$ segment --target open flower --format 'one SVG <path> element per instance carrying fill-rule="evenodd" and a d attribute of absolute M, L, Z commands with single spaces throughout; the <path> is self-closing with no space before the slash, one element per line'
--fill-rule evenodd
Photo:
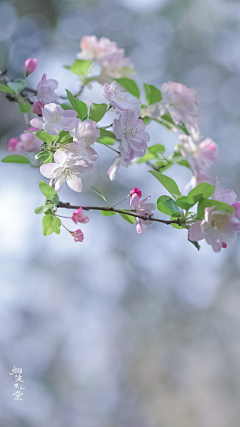
<path fill-rule="evenodd" d="M 42 80 L 39 83 L 37 87 L 37 97 L 39 100 L 45 104 L 51 103 L 57 101 L 58 97 L 58 95 L 54 93 L 54 89 L 55 91 L 57 89 L 59 84 L 56 80 L 52 79 L 47 79 L 46 74 L 43 74 Z"/>
<path fill-rule="evenodd" d="M 155 204 L 151 203 L 146 203 L 147 201 L 151 196 L 148 197 L 144 199 L 140 202 L 139 200 L 139 196 L 135 193 L 131 196 L 130 203 L 131 207 L 133 207 L 140 216 L 149 216 L 147 217 L 153 216 L 152 210 L 155 210 L 156 208 Z M 148 225 L 154 222 L 150 219 L 143 220 L 143 219 L 137 217 L 136 220 L 136 230 L 139 235 L 142 231 L 142 229 L 148 229 Z"/>
<path fill-rule="evenodd" d="M 40 129 L 36 128 L 30 127 L 27 132 L 22 133 L 19 138 L 12 138 L 9 140 L 8 147 L 7 146 L 8 151 L 13 151 L 22 152 L 20 151 L 29 152 L 36 152 L 40 151 L 41 147 L 42 141 L 33 134 L 32 131 L 37 131 Z"/>
<path fill-rule="evenodd" d="M 121 155 L 114 157 L 112 161 L 111 165 L 107 172 L 107 176 L 108 175 L 110 180 L 113 181 L 116 179 L 116 174 L 119 169 L 121 165 L 125 167 L 128 167 L 132 165 L 132 163 L 131 161 L 127 162 L 125 162 L 121 156 Z"/>
<path fill-rule="evenodd" d="M 77 119 L 77 123 L 76 127 L 69 132 L 73 139 L 73 143 L 68 145 L 66 148 L 67 151 L 77 157 L 87 158 L 94 161 L 98 158 L 96 151 L 90 146 L 95 142 L 96 142 L 100 135 L 100 130 L 96 128 L 96 122 L 89 119 L 82 122 L 80 119 Z"/>
<path fill-rule="evenodd" d="M 81 206 L 80 208 L 76 210 L 73 214 L 71 218 L 72 218 L 72 219 L 77 225 L 78 221 L 80 223 L 85 223 L 89 222 L 89 217 L 83 213 L 83 210 Z"/>
<path fill-rule="evenodd" d="M 66 181 L 69 187 L 73 190 L 77 192 L 82 192 L 82 182 L 81 175 L 92 170 L 93 166 L 90 162 L 73 158 L 61 150 L 57 150 L 54 155 L 54 159 L 55 163 L 48 163 L 41 165 L 40 170 L 43 176 L 51 179 L 50 185 L 54 183 L 54 187 L 57 192 L 65 181 Z"/>
<path fill-rule="evenodd" d="M 187 159 L 190 165 L 195 172 L 195 173 L 199 174 L 207 170 L 211 167 L 217 156 L 218 149 L 218 145 L 213 141 L 209 138 L 207 138 L 199 144 L 196 144 L 190 136 L 184 135 L 180 135 L 181 142 L 180 151 L 183 157 Z"/>
<path fill-rule="evenodd" d="M 117 83 L 116 81 L 113 81 L 110 86 L 107 82 L 102 86 L 103 92 L 104 97 L 109 101 L 112 106 L 121 112 L 122 111 L 131 110 L 135 112 L 136 119 L 140 116 L 141 106 L 141 101 L 139 100 L 128 92 L 123 90 Z"/>
<path fill-rule="evenodd" d="M 42 117 L 32 119 L 30 123 L 34 126 L 40 129 L 44 129 L 48 134 L 53 135 L 58 135 L 61 130 L 69 131 L 73 129 L 77 126 L 77 112 L 73 110 L 63 110 L 61 106 L 54 103 L 51 103 L 44 106 L 42 110 Z"/>
<path fill-rule="evenodd" d="M 75 242 L 82 242 L 84 240 L 84 236 L 82 231 L 79 229 L 73 232 L 70 231 L 70 233 L 73 237 Z"/>
<path fill-rule="evenodd" d="M 151 139 L 148 133 L 144 131 L 145 125 L 141 119 L 136 119 L 133 111 L 128 110 L 122 115 L 120 115 L 119 119 L 115 119 L 113 123 L 113 131 L 116 136 L 116 138 L 120 140 L 119 147 L 120 152 L 122 157 L 125 162 L 129 162 L 136 157 L 141 157 L 145 155 L 147 147 L 147 142 Z"/>
<path fill-rule="evenodd" d="M 229 204 L 235 208 L 235 214 L 228 214 L 228 212 L 216 210 L 214 206 L 205 208 L 204 219 L 193 224 L 189 228 L 189 239 L 193 241 L 197 241 L 205 239 L 208 244 L 211 245 L 215 252 L 220 252 L 222 248 L 226 248 L 228 243 L 234 242 L 237 238 L 237 234 L 240 230 L 240 202 L 236 202 L 237 196 L 232 190 L 224 190 L 214 196 L 216 200 Z"/>

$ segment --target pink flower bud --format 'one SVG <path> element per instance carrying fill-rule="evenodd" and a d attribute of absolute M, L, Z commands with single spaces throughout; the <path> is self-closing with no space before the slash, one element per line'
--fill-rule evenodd
<path fill-rule="evenodd" d="M 81 206 L 80 208 L 76 210 L 73 214 L 71 218 L 72 218 L 72 219 L 77 225 L 78 221 L 80 223 L 87 223 L 89 220 L 88 216 L 86 216 L 83 212 L 83 210 Z"/>
<path fill-rule="evenodd" d="M 31 74 L 36 68 L 37 67 L 38 59 L 36 58 L 29 58 L 25 61 L 24 68 L 25 70 L 27 75 Z"/>
<path fill-rule="evenodd" d="M 140 199 L 142 197 L 142 193 L 141 190 L 137 189 L 139 188 L 134 188 L 134 189 L 130 191 L 130 195 L 133 196 L 134 194 L 138 194 L 137 195 Z"/>
<path fill-rule="evenodd" d="M 83 232 L 79 229 L 73 232 L 70 232 L 73 237 L 75 242 L 82 242 L 84 238 Z"/>
<path fill-rule="evenodd" d="M 42 110 L 44 106 L 44 103 L 40 101 L 36 102 L 34 102 L 33 105 L 33 113 L 37 114 L 38 116 L 42 116 Z"/>
<path fill-rule="evenodd" d="M 20 140 L 19 138 L 11 138 L 8 143 L 7 150 L 10 151 L 15 151 L 16 149 L 17 144 L 21 141 Z"/>
<path fill-rule="evenodd" d="M 227 243 L 226 242 L 222 242 L 222 248 L 227 248 Z"/>

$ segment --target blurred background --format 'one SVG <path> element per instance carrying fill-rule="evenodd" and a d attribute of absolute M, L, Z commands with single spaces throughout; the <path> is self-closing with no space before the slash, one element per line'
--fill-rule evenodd
<path fill-rule="evenodd" d="M 203 242 L 199 253 L 187 240 L 186 230 L 178 230 L 159 224 L 152 224 L 149 230 L 138 236 L 134 227 L 117 216 L 106 218 L 93 211 L 89 214 L 90 222 L 82 227 L 85 238 L 84 243 L 74 243 L 70 235 L 63 230 L 60 235 L 42 236 L 41 216 L 34 215 L 34 208 L 42 204 L 43 197 L 38 189 L 38 182 L 42 177 L 38 169 L 1 163 L 0 220 L 1 245 L 0 324 L 0 426 L 13 427 L 237 427 L 240 419 L 240 288 L 240 239 L 218 254 Z M 213 176 L 218 176 L 222 189 L 231 188 L 240 196 L 240 43 L 240 1 L 231 0 L 13 0 L 0 3 L 0 69 L 8 67 L 13 78 L 23 77 L 22 65 L 28 57 L 39 57 L 39 65 L 29 79 L 34 88 L 44 74 L 59 81 L 59 95 L 65 95 L 65 88 L 74 91 L 78 89 L 78 78 L 62 67 L 75 61 L 81 38 L 85 35 L 105 36 L 118 43 L 134 61 L 137 81 L 140 86 L 145 82 L 159 86 L 165 81 L 177 81 L 195 89 L 201 98 L 201 131 L 220 145 L 220 156 L 211 171 Z M 63 186 L 60 200 L 81 204 L 103 205 L 103 201 L 91 191 L 89 184 L 98 187 L 114 203 L 125 197 L 133 187 L 139 187 L 154 203 L 165 190 L 148 172 L 146 164 L 119 171 L 116 182 L 110 182 L 106 174 L 112 157 L 111 150 L 97 145 L 99 159 L 94 170 L 83 178 L 84 191 L 80 195 Z M 18 136 L 26 127 L 22 116 L 18 114 L 16 105 L 9 102 L 0 92 L 0 113 L 1 158 L 6 156 L 6 146 L 9 138 Z M 151 135 L 151 143 L 163 143 L 170 154 L 179 138 L 152 123 L 147 129 Z M 10 374 L 14 366 L 23 368 L 24 394 L 21 401 L 14 401 L 14 378 Z M 192 176 L 190 172 L 177 165 L 167 173 L 178 181 L 181 191 Z M 102 100 L 98 84 L 94 82 L 92 90 L 85 89 L 82 97 L 97 102 Z M 71 220 L 64 223 L 74 230 Z"/>

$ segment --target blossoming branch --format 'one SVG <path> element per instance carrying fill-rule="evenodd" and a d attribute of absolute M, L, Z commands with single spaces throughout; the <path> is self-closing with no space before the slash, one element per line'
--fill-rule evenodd
<path fill-rule="evenodd" d="M 217 179 L 213 179 L 209 171 L 218 154 L 218 145 L 209 138 L 203 138 L 200 132 L 198 115 L 199 101 L 195 91 L 180 83 L 173 82 L 163 83 L 160 89 L 150 84 L 144 84 L 144 99 L 134 79 L 134 64 L 115 43 L 104 37 L 98 39 L 94 36 L 84 36 L 80 44 L 81 50 L 73 64 L 65 67 L 79 78 L 80 86 L 76 95 L 67 90 L 65 99 L 57 94 L 58 81 L 50 78 L 44 73 L 36 88 L 29 87 L 27 77 L 34 72 L 38 64 L 38 58 L 28 58 L 23 67 L 25 78 L 12 81 L 6 70 L 0 74 L 0 90 L 6 93 L 7 99 L 18 104 L 19 109 L 31 126 L 17 137 L 9 140 L 7 150 L 12 153 L 3 159 L 3 163 L 23 163 L 38 166 L 41 173 L 50 182 L 40 181 L 39 187 L 45 198 L 43 205 L 35 209 L 35 214 L 44 214 L 42 222 L 44 236 L 54 233 L 59 234 L 61 227 L 67 230 L 76 242 L 81 242 L 85 239 L 81 229 L 70 231 L 63 222 L 64 218 L 69 218 L 76 224 L 88 224 L 89 218 L 84 212 L 94 210 L 99 211 L 104 216 L 118 215 L 131 224 L 135 224 L 138 235 L 155 221 L 181 229 L 186 229 L 188 233 L 188 240 L 199 249 L 199 241 L 203 239 L 217 252 L 235 240 L 240 229 L 240 203 L 232 190 L 219 190 Z M 96 146 L 100 143 L 116 153 L 106 173 L 111 181 L 115 180 L 120 167 L 127 168 L 145 163 L 150 169 L 151 176 L 159 181 L 159 191 L 164 186 L 170 195 L 160 195 L 155 204 L 149 202 L 150 196 L 143 199 L 141 190 L 136 187 L 128 193 L 124 199 L 111 206 L 106 196 L 98 189 L 91 187 L 104 201 L 105 206 L 77 206 L 60 201 L 59 192 L 63 184 L 67 183 L 71 190 L 80 193 L 84 190 L 88 174 L 93 168 L 98 159 L 98 150 Z M 153 121 L 164 127 L 170 132 L 179 132 L 179 144 L 168 158 L 164 156 L 165 148 L 163 144 L 156 143 L 151 145 L 147 126 Z M 175 181 L 163 173 L 175 164 L 189 169 L 192 173 L 192 178 L 185 188 L 187 195 L 182 195 Z M 85 87 L 90 88 L 93 81 L 100 85 L 105 102 L 101 104 L 91 103 L 90 108 L 80 99 Z M 101 120 L 107 112 L 112 113 L 112 120 L 109 126 L 98 126 Z M 74 211 L 70 217 L 61 216 L 61 208 L 70 209 Z M 119 209 L 120 202 L 129 199 L 129 209 Z M 154 217 L 156 209 L 169 217 L 168 219 Z M 96 68 L 100 73 L 95 73 Z"/>

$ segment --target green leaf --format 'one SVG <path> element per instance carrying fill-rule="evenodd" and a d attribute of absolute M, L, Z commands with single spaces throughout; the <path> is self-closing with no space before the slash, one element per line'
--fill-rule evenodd
<path fill-rule="evenodd" d="M 59 142 L 63 144 L 67 142 L 70 143 L 74 142 L 73 141 L 73 137 L 68 133 L 70 132 L 65 131 L 61 131 L 59 135 L 60 140 Z"/>
<path fill-rule="evenodd" d="M 107 108 L 107 104 L 103 103 L 102 104 L 98 104 L 92 103 L 90 107 L 89 119 L 93 120 L 93 121 L 97 122 L 101 120 L 105 114 L 108 107 Z"/>
<path fill-rule="evenodd" d="M 206 199 L 202 198 L 199 202 L 198 206 L 198 210 L 197 214 L 199 219 L 202 219 L 204 216 L 204 211 L 206 207 L 210 207 L 214 206 L 216 211 L 217 210 L 218 210 L 226 212 L 226 214 L 234 214 L 235 212 L 235 208 L 230 205 L 226 203 L 217 201 L 218 200 L 210 199 Z"/>
<path fill-rule="evenodd" d="M 184 166 L 190 169 L 191 168 L 190 165 L 186 159 L 182 159 L 182 158 L 178 160 L 177 158 L 173 160 L 179 165 Z"/>
<path fill-rule="evenodd" d="M 156 167 L 160 168 L 161 170 L 161 172 L 163 172 L 173 165 L 173 162 L 168 160 L 160 160 L 162 161 L 157 161 L 156 163 Z"/>
<path fill-rule="evenodd" d="M 189 192 L 188 196 L 184 196 L 180 197 L 176 200 L 177 205 L 181 207 L 182 209 L 189 210 L 195 203 L 199 201 L 203 198 L 207 198 L 211 196 L 214 191 L 215 187 L 214 186 L 207 183 L 202 183 L 198 185 L 195 188 Z"/>
<path fill-rule="evenodd" d="M 135 222 L 135 218 L 136 217 L 125 214 L 119 213 L 120 216 L 125 220 L 131 224 L 134 224 Z"/>
<path fill-rule="evenodd" d="M 2 162 L 7 163 L 16 163 L 27 164 L 31 164 L 31 163 L 26 157 L 19 155 L 12 155 L 8 156 L 3 159 L 2 158 Z"/>
<path fill-rule="evenodd" d="M 150 118 L 147 116 L 143 118 L 141 118 L 145 125 L 148 125 L 150 122 Z"/>
<path fill-rule="evenodd" d="M 14 90 L 13 90 L 9 87 L 0 83 L 0 91 L 7 93 L 13 94 L 15 93 Z"/>
<path fill-rule="evenodd" d="M 188 197 L 192 197 L 196 201 L 200 200 L 202 198 L 209 198 L 213 193 L 215 189 L 215 186 L 208 183 L 203 182 L 198 185 L 192 190 L 189 192 Z"/>
<path fill-rule="evenodd" d="M 160 181 L 160 182 L 169 192 L 175 199 L 180 196 L 181 196 L 181 194 L 179 190 L 177 185 L 174 180 L 167 176 L 162 174 L 163 173 L 153 171 L 149 171 L 152 175 Z"/>
<path fill-rule="evenodd" d="M 50 153 L 48 157 L 44 160 L 44 163 L 52 163 L 53 157 L 53 153 Z"/>
<path fill-rule="evenodd" d="M 173 199 L 168 196 L 164 196 L 166 195 L 159 197 L 157 201 L 157 208 L 159 211 L 171 216 L 175 213 L 179 213 L 181 217 L 181 212 L 179 208 Z"/>
<path fill-rule="evenodd" d="M 40 214 L 45 213 L 50 209 L 53 209 L 54 205 L 55 207 L 54 203 L 48 203 L 50 204 L 45 204 L 41 206 L 36 208 L 35 211 L 36 214 Z"/>
<path fill-rule="evenodd" d="M 73 108 L 77 113 L 79 118 L 83 121 L 88 118 L 88 110 L 87 105 L 83 102 L 74 97 L 66 88 L 67 96 Z"/>
<path fill-rule="evenodd" d="M 179 224 L 174 223 L 170 225 L 173 226 L 171 227 L 178 229 L 183 229 L 183 227 L 178 225 Z M 176 220 L 176 217 L 175 216 L 171 216 L 170 219 L 172 221 Z"/>
<path fill-rule="evenodd" d="M 167 124 L 168 122 L 172 129 L 172 125 L 178 129 L 178 130 L 183 132 L 185 134 L 189 136 L 189 132 L 187 130 L 185 125 L 184 124 L 180 125 L 176 125 L 172 119 L 171 115 L 168 113 L 164 115 L 161 118 L 161 120 L 165 121 Z M 160 121 L 159 121 L 160 123 L 162 122 Z"/>
<path fill-rule="evenodd" d="M 62 104 L 59 105 L 64 109 L 62 110 L 72 110 L 72 105 L 67 103 L 64 103 Z"/>
<path fill-rule="evenodd" d="M 150 84 L 144 84 L 144 88 L 146 99 L 147 105 L 151 105 L 157 102 L 163 101 L 162 100 L 161 91 L 154 86 Z"/>
<path fill-rule="evenodd" d="M 109 131 L 106 130 L 101 128 L 100 131 L 100 136 L 97 141 L 106 145 L 113 145 L 115 144 L 115 140 L 116 138 L 113 132 Z"/>
<path fill-rule="evenodd" d="M 70 66 L 64 66 L 66 69 L 70 69 L 72 72 L 73 73 L 77 75 L 85 75 L 87 72 L 91 64 L 91 60 L 84 60 L 78 59 L 74 61 L 74 63 Z"/>
<path fill-rule="evenodd" d="M 140 158 L 139 159 L 136 163 L 138 164 L 142 164 L 151 161 L 149 160 L 153 160 L 156 159 L 156 155 L 154 153 L 148 152 L 142 157 Z"/>
<path fill-rule="evenodd" d="M 46 236 L 53 233 L 54 232 L 57 234 L 61 233 L 60 232 L 61 220 L 58 218 L 50 214 L 48 214 L 44 216 L 42 220 L 43 232 L 44 236 Z"/>
<path fill-rule="evenodd" d="M 187 196 L 182 196 L 178 198 L 177 198 L 176 202 L 178 206 L 187 211 L 197 202 L 192 198 Z"/>
<path fill-rule="evenodd" d="M 197 249 L 198 250 L 200 250 L 200 246 L 198 242 L 199 241 L 191 241 L 188 237 L 188 241 L 194 245 Z"/>
<path fill-rule="evenodd" d="M 30 113 L 31 111 L 31 105 L 27 102 L 20 102 L 22 103 L 18 103 L 18 106 L 21 113 Z"/>
<path fill-rule="evenodd" d="M 103 211 L 101 210 L 100 212 L 102 215 L 107 217 L 108 216 L 112 216 L 116 214 L 116 212 L 107 211 Z"/>
<path fill-rule="evenodd" d="M 23 79 L 17 79 L 13 82 L 9 82 L 7 83 L 8 87 L 12 89 L 17 95 L 28 85 L 27 80 Z"/>
<path fill-rule="evenodd" d="M 140 95 L 139 89 L 137 85 L 132 79 L 123 77 L 124 78 L 115 79 L 119 85 L 126 89 L 129 92 L 138 99 L 139 99 Z"/>
<path fill-rule="evenodd" d="M 155 144 L 155 145 L 148 147 L 147 150 L 151 153 L 164 153 L 165 151 L 165 147 L 161 144 Z"/>
<path fill-rule="evenodd" d="M 58 135 L 50 135 L 47 133 L 42 129 L 42 130 L 35 132 L 33 132 L 39 139 L 46 143 L 50 146 L 51 146 L 52 142 L 56 140 L 57 136 Z"/>
<path fill-rule="evenodd" d="M 44 181 L 40 181 L 39 184 L 40 191 L 42 192 L 47 199 L 52 201 L 56 206 L 59 201 L 59 198 L 55 190 L 49 185 L 45 182 Z"/>
<path fill-rule="evenodd" d="M 107 198 L 102 192 L 93 186 L 90 185 L 90 186 L 95 193 L 99 196 L 110 206 L 109 200 Z"/>

